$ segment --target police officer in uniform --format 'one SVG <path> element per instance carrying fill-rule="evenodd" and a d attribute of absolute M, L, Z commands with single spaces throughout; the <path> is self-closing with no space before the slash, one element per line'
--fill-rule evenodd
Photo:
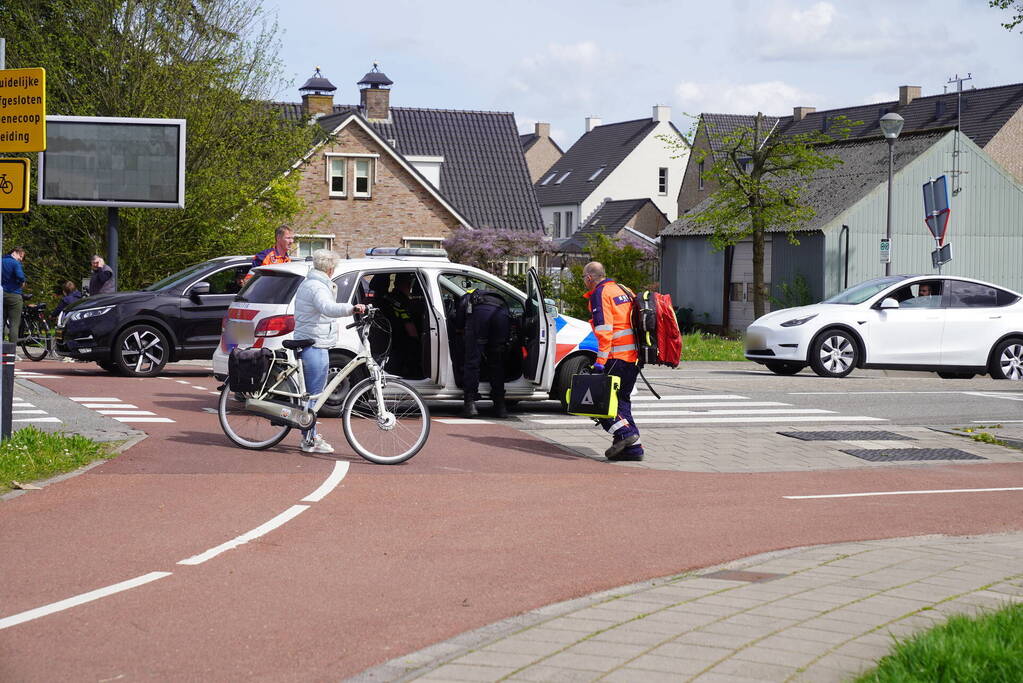
<path fill-rule="evenodd" d="M 460 416 L 469 418 L 478 416 L 477 402 L 482 356 L 486 357 L 495 417 L 507 418 L 504 381 L 506 351 L 508 346 L 511 322 L 506 300 L 499 294 L 483 289 L 470 289 L 461 298 L 456 316 L 456 329 L 464 331 L 464 356 L 463 381 L 464 403 Z"/>

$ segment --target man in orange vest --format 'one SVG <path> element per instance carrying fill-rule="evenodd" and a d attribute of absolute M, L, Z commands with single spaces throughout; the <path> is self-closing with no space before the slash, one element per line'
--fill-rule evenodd
<path fill-rule="evenodd" d="M 289 250 L 294 242 L 294 234 L 292 230 L 289 226 L 284 225 L 278 227 L 275 232 L 275 242 L 274 246 L 258 253 L 253 257 L 252 268 L 265 265 L 290 262 Z M 245 276 L 245 281 L 251 278 L 253 274 L 250 269 L 249 274 Z"/>
<path fill-rule="evenodd" d="M 613 436 L 613 443 L 605 452 L 606 459 L 614 461 L 638 461 L 643 459 L 644 452 L 640 440 L 640 434 L 632 416 L 631 407 L 631 395 L 639 372 L 637 347 L 632 325 L 632 296 L 612 279 L 606 277 L 604 266 L 598 262 L 590 262 L 583 268 L 583 281 L 589 291 L 584 296 L 588 299 L 591 312 L 591 324 L 598 342 L 597 358 L 593 366 L 594 371 L 606 373 L 620 378 L 618 410 L 615 417 L 600 420 L 601 426 Z"/>

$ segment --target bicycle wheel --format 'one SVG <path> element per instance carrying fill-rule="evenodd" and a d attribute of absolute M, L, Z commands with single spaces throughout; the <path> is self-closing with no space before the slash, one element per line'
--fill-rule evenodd
<path fill-rule="evenodd" d="M 385 382 L 382 389 L 383 401 L 381 414 L 378 418 L 376 391 L 374 379 L 370 377 L 357 384 L 348 395 L 342 414 L 344 434 L 352 448 L 362 457 L 377 464 L 398 464 L 411 458 L 425 445 L 430 429 L 429 410 L 418 393 L 413 388 L 401 381 L 390 379 Z"/>
<path fill-rule="evenodd" d="M 286 437 L 293 427 L 286 424 L 275 423 L 268 418 L 245 411 L 245 399 L 251 395 L 235 393 L 226 382 L 221 392 L 218 407 L 218 415 L 220 424 L 224 432 L 232 442 L 243 448 L 255 450 L 263 450 L 276 445 Z M 290 375 L 278 388 L 291 393 L 298 393 L 297 383 Z M 298 399 L 287 399 L 275 396 L 274 400 L 286 400 L 298 408 Z"/>
<path fill-rule="evenodd" d="M 44 321 L 30 320 L 23 323 L 22 329 L 23 335 L 19 341 L 22 350 L 28 358 L 34 361 L 40 361 L 44 359 L 49 351 L 49 325 Z"/>

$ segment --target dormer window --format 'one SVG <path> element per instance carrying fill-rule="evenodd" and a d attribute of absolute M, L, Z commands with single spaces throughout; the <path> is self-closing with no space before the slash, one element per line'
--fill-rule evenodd
<path fill-rule="evenodd" d="M 547 185 L 555 178 L 557 174 L 556 173 L 552 173 L 545 179 L 540 183 L 542 187 L 543 186 Z"/>
<path fill-rule="evenodd" d="M 598 177 L 605 170 L 606 166 L 602 166 L 597 168 L 587 180 L 592 181 Z"/>
<path fill-rule="evenodd" d="M 572 171 L 570 170 L 563 174 L 559 177 L 555 184 L 559 185 L 569 176 Z"/>

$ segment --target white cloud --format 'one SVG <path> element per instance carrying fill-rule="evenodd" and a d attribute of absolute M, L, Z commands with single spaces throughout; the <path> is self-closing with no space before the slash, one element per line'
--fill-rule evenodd
<path fill-rule="evenodd" d="M 691 114 L 698 114 L 702 112 L 719 113 L 752 114 L 759 112 L 774 115 L 790 115 L 794 106 L 818 106 L 818 96 L 781 81 L 771 81 L 741 84 L 716 82 L 701 82 L 683 81 L 675 86 L 676 101 L 682 111 Z"/>

